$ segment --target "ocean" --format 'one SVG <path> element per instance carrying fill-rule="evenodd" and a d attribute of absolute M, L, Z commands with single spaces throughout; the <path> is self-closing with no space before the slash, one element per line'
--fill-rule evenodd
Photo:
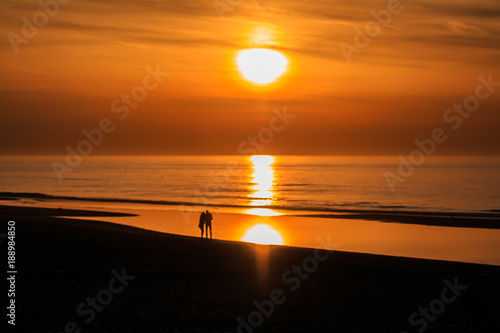
<path fill-rule="evenodd" d="M 246 156 L 85 156 L 79 165 L 68 169 L 58 178 L 53 166 L 54 161 L 67 166 L 64 156 L 5 156 L 0 158 L 0 192 L 40 193 L 48 195 L 118 200 L 145 201 L 183 204 L 258 207 L 320 211 L 344 210 L 375 211 L 454 212 L 491 214 L 500 212 L 500 157 L 428 157 L 423 165 L 415 166 L 411 174 L 402 174 L 397 170 L 401 163 L 397 157 L 379 156 Z M 391 186 L 386 178 L 387 174 L 399 175 L 400 181 Z"/>

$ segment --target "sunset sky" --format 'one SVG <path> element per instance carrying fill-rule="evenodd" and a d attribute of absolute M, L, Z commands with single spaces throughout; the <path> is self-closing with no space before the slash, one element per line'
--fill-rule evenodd
<path fill-rule="evenodd" d="M 367 23 L 375 20 L 371 12 L 388 11 L 388 1 L 270 0 L 215 1 L 225 12 L 221 18 L 211 0 L 162 0 L 158 1 L 104 0 L 63 0 L 52 16 L 37 14 L 42 9 L 36 0 L 2 0 L 0 4 L 0 78 L 0 154 L 41 154 L 64 155 L 66 146 L 75 147 L 84 137 L 81 131 L 95 129 L 103 118 L 110 118 L 116 130 L 104 135 L 102 143 L 93 150 L 93 154 L 237 154 L 239 144 L 268 126 L 276 108 L 297 116 L 261 152 L 267 154 L 369 154 L 408 155 L 415 147 L 414 140 L 429 138 L 434 128 L 441 127 L 450 138 L 437 148 L 436 154 L 500 154 L 500 85 L 456 130 L 443 120 L 446 110 L 475 92 L 481 76 L 500 83 L 500 0 L 424 0 L 402 1 L 397 11 L 371 40 L 347 61 L 340 44 L 355 46 L 356 29 L 364 30 Z M 258 86 L 242 78 L 236 65 L 238 51 L 256 47 L 278 50 L 289 59 L 289 70 L 272 85 Z M 112 108 L 113 101 L 142 83 L 148 68 L 170 73 L 123 119 Z M 23 16 L 31 23 L 34 17 L 48 17 L 48 23 L 17 46 L 11 45 L 12 36 L 23 36 Z"/>

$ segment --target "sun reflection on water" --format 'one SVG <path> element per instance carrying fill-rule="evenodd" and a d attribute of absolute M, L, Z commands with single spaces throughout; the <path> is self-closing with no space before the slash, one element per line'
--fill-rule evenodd
<path fill-rule="evenodd" d="M 252 179 L 253 184 L 250 188 L 254 191 L 248 196 L 252 199 L 250 205 L 255 206 L 264 206 L 271 205 L 273 201 L 274 191 L 273 193 L 274 181 L 274 171 L 273 164 L 275 161 L 275 157 L 268 155 L 256 155 L 251 157 L 253 170 Z"/>
<path fill-rule="evenodd" d="M 284 243 L 283 238 L 279 231 L 278 231 L 269 225 L 264 223 L 262 224 L 258 224 L 250 228 L 242 238 L 243 241 L 248 242 L 259 244 L 274 245 L 283 245 Z"/>
<path fill-rule="evenodd" d="M 245 214 L 261 216 L 278 216 L 283 215 L 283 214 L 277 211 L 271 209 L 265 208 L 253 208 L 244 210 L 244 211 Z"/>

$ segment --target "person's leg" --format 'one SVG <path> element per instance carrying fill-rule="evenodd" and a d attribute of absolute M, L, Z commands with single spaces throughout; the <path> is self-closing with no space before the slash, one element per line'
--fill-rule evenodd
<path fill-rule="evenodd" d="M 203 235 L 204 231 L 203 227 L 199 228 L 201 229 L 201 238 L 203 238 Z"/>
<path fill-rule="evenodd" d="M 210 239 L 212 239 L 212 226 L 210 223 Z"/>
<path fill-rule="evenodd" d="M 205 230 L 206 238 L 208 238 L 208 224 L 205 224 Z"/>

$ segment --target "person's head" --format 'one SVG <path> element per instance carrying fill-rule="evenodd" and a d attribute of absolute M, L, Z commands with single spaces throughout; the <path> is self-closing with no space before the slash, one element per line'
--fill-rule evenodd
<path fill-rule="evenodd" d="M 207 215 L 209 212 L 207 209 L 206 211 Z"/>

